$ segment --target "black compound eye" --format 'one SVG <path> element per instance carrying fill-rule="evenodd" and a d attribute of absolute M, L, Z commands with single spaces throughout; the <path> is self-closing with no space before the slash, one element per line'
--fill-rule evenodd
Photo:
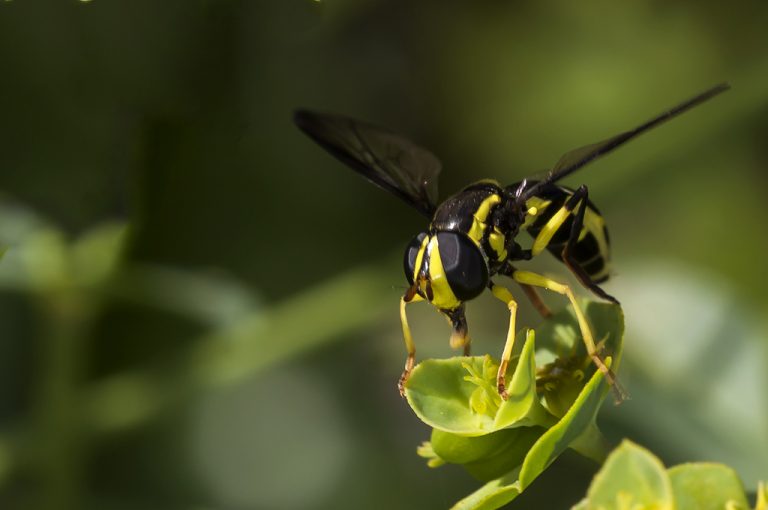
<path fill-rule="evenodd" d="M 447 280 L 456 298 L 462 301 L 473 299 L 483 292 L 488 283 L 489 277 L 487 263 L 480 250 L 466 235 L 455 232 L 438 232 L 437 237 L 440 257 Z"/>
<path fill-rule="evenodd" d="M 427 234 L 423 232 L 416 235 L 410 242 L 406 248 L 404 256 L 404 269 L 406 277 L 410 285 L 414 283 L 413 279 L 415 268 L 416 258 L 423 241 Z"/>

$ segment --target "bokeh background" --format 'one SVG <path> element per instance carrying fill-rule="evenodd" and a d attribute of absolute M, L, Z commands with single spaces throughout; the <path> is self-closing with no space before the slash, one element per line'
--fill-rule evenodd
<path fill-rule="evenodd" d="M 0 241 L 7 251 L 0 264 L 0 507 L 11 509 L 274 509 L 445 508 L 480 485 L 458 468 L 428 469 L 414 450 L 429 434 L 394 390 L 404 357 L 396 306 L 403 288 L 402 249 L 425 224 L 419 215 L 347 170 L 300 134 L 291 122 L 291 111 L 300 106 L 352 115 L 397 130 L 437 153 L 445 164 L 440 186 L 444 197 L 470 181 L 491 176 L 508 183 L 547 169 L 565 151 L 618 133 L 720 81 L 730 81 L 733 90 L 644 136 L 566 180 L 569 185 L 588 184 L 611 229 L 616 277 L 606 286 L 625 306 L 628 330 L 621 378 L 633 399 L 616 408 L 607 403 L 599 421 L 613 443 L 626 436 L 648 447 L 669 464 L 690 460 L 719 460 L 735 467 L 749 490 L 768 475 L 768 299 L 765 255 L 768 251 L 768 46 L 766 2 L 577 2 L 349 0 L 45 1 L 10 0 L 0 3 Z M 567 508 L 583 496 L 597 465 L 566 454 L 510 507 Z M 505 306 L 483 296 L 467 312 L 477 351 L 499 353 L 508 319 Z M 429 306 L 414 306 L 410 313 L 420 357 L 449 355 L 448 326 Z M 566 279 L 564 268 L 545 256 L 530 267 Z M 535 325 L 537 315 L 523 302 L 520 324 Z M 547 299 L 554 308 L 565 305 L 556 295 Z"/>

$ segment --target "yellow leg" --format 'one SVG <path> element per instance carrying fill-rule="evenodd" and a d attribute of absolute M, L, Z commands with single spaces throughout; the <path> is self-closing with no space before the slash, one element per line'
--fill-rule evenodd
<path fill-rule="evenodd" d="M 517 308 L 517 304 L 509 290 L 503 287 L 494 284 L 491 288 L 493 295 L 507 304 L 510 312 L 510 319 L 508 332 L 497 375 L 497 390 L 502 399 L 507 400 L 508 396 L 506 388 L 505 376 L 512 353 L 515 340 L 515 328 Z"/>
<path fill-rule="evenodd" d="M 521 271 L 517 270 L 512 274 L 512 278 L 516 281 L 522 284 L 545 288 L 566 296 L 569 300 L 574 310 L 586 349 L 588 354 L 597 367 L 604 375 L 614 390 L 617 402 L 627 399 L 627 395 L 616 379 L 613 373 L 605 364 L 600 356 L 587 320 L 578 304 L 572 291 L 568 285 L 557 282 L 542 275 L 526 271 Z"/>
<path fill-rule="evenodd" d="M 410 303 L 420 301 L 421 297 L 415 294 L 410 296 L 407 294 L 400 299 L 400 315 L 404 340 L 407 352 L 407 357 L 404 370 L 398 381 L 398 388 L 400 395 L 404 397 L 404 386 L 415 364 L 415 346 L 407 319 L 406 310 L 406 305 Z"/>

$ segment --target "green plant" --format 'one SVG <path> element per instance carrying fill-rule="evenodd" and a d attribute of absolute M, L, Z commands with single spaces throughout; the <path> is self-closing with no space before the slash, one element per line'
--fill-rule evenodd
<path fill-rule="evenodd" d="M 503 401 L 496 392 L 495 379 L 498 364 L 489 357 L 457 357 L 445 360 L 425 360 L 416 367 L 406 386 L 406 398 L 417 416 L 433 429 L 430 441 L 419 447 L 418 454 L 428 459 L 430 468 L 449 463 L 462 465 L 469 473 L 486 484 L 456 504 L 453 509 L 496 509 L 514 499 L 566 449 L 570 448 L 599 462 L 605 458 L 605 443 L 595 423 L 596 415 L 610 388 L 602 373 L 593 367 L 579 339 L 576 319 L 568 309 L 545 320 L 537 329 L 520 332 L 516 340 L 516 362 L 508 375 L 510 399 Z M 615 305 L 588 301 L 582 304 L 611 367 L 616 371 L 620 357 L 624 325 L 621 308 Z"/>
<path fill-rule="evenodd" d="M 743 487 L 736 473 L 729 467 L 716 463 L 688 463 L 665 469 L 661 461 L 650 452 L 630 441 L 626 440 L 610 454 L 601 470 L 595 477 L 584 500 L 574 506 L 572 510 L 636 510 L 655 509 L 698 510 L 746 510 L 749 506 Z M 768 510 L 768 489 L 760 483 L 755 510 Z"/>

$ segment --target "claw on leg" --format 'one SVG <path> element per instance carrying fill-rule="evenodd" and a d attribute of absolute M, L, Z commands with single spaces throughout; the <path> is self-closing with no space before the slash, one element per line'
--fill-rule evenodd
<path fill-rule="evenodd" d="M 399 393 L 401 397 L 405 398 L 405 384 L 408 379 L 413 368 L 415 363 L 415 352 L 414 355 L 409 355 L 406 361 L 404 370 L 401 375 L 399 379 L 397 384 Z"/>
<path fill-rule="evenodd" d="M 502 399 L 506 401 L 508 398 L 508 394 L 506 390 L 506 385 L 505 376 L 508 366 L 508 360 L 502 360 L 500 364 L 499 369 L 497 375 L 497 389 L 498 393 Z"/>

